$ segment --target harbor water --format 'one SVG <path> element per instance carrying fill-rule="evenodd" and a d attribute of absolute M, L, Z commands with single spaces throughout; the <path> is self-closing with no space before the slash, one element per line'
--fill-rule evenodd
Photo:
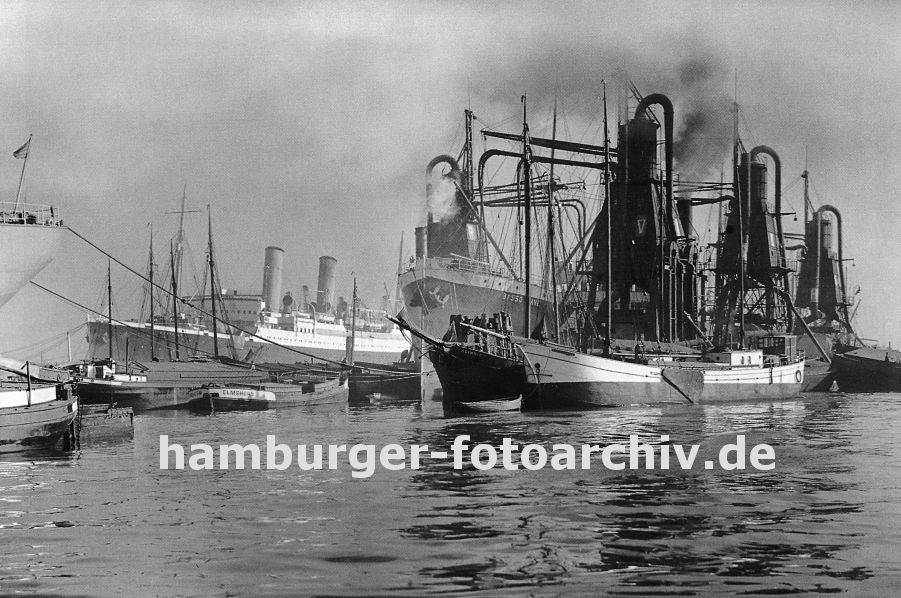
<path fill-rule="evenodd" d="M 448 416 L 434 400 L 415 404 L 382 400 L 344 406 L 211 415 L 173 412 L 135 416 L 133 437 L 91 442 L 72 452 L 5 454 L 0 462 L 0 594 L 129 595 L 421 595 L 425 594 L 654 596 L 828 594 L 885 596 L 901 594 L 901 439 L 901 403 L 897 395 L 832 395 L 773 402 L 707 407 L 631 408 L 579 412 L 505 413 Z M 518 444 L 595 443 L 627 442 L 632 433 L 658 445 L 662 434 L 681 444 L 700 443 L 700 460 L 743 433 L 751 443 L 768 443 L 776 449 L 776 467 L 773 471 L 675 470 L 606 471 L 595 454 L 590 471 L 454 469 L 451 460 L 424 460 L 418 471 L 377 469 L 370 478 L 356 478 L 346 460 L 338 470 L 160 470 L 160 434 L 179 444 L 264 444 L 271 433 L 283 444 L 423 444 L 446 451 L 460 433 L 499 447 L 505 437 Z"/>

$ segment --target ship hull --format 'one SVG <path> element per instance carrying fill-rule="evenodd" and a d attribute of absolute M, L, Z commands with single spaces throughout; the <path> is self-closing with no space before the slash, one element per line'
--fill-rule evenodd
<path fill-rule="evenodd" d="M 472 315 L 484 313 L 489 316 L 502 312 L 511 314 L 513 332 L 526 337 L 532 331 L 525 331 L 523 319 L 525 288 L 524 283 L 487 270 L 473 267 L 467 268 L 465 261 L 446 258 L 435 258 L 417 261 L 414 267 L 400 275 L 398 280 L 408 314 L 407 319 L 429 335 L 441 337 L 448 328 L 451 315 L 462 314 Z M 530 310 L 533 327 L 553 313 L 553 304 L 541 297 L 546 293 L 540 286 L 532 284 L 531 289 Z M 545 319 L 546 326 L 553 326 L 552 317 Z"/>
<path fill-rule="evenodd" d="M 254 340 L 245 343 L 246 352 L 243 357 L 245 361 L 261 363 L 276 363 L 289 364 L 322 360 L 326 360 L 334 362 L 345 362 L 347 357 L 347 350 L 317 347 L 297 346 L 295 351 L 270 343 Z M 403 349 L 399 348 L 388 351 L 370 351 L 359 349 L 354 349 L 354 362 L 363 361 L 380 365 L 388 365 L 401 360 L 403 351 L 408 349 L 408 345 Z"/>
<path fill-rule="evenodd" d="M 892 350 L 878 349 L 858 349 L 845 353 L 833 355 L 832 365 L 839 391 L 845 392 L 868 393 L 879 392 L 901 392 L 901 353 Z"/>
<path fill-rule="evenodd" d="M 174 328 L 157 326 L 153 333 L 153 354 L 151 352 L 151 334 L 149 324 L 136 322 L 114 323 L 112 327 L 113 339 L 113 359 L 125 363 L 127 347 L 128 361 L 151 362 L 152 355 L 158 359 L 169 360 L 197 355 L 204 356 L 213 355 L 215 351 L 212 331 L 193 328 L 179 330 L 177 353 Z M 313 339 L 309 343 L 296 345 L 280 342 L 281 346 L 251 337 L 235 335 L 231 337 L 220 332 L 218 336 L 219 353 L 224 355 L 231 354 L 234 346 L 234 354 L 239 360 L 272 363 L 296 363 L 319 359 L 340 362 L 346 358 L 346 339 L 342 337 L 337 343 L 332 339 Z M 362 338 L 354 353 L 355 361 L 363 361 L 386 365 L 400 360 L 402 352 L 410 347 L 405 343 L 392 342 L 393 349 L 367 350 L 368 339 Z M 88 322 L 87 329 L 90 360 L 109 357 L 109 324 L 103 321 L 93 320 Z"/>
<path fill-rule="evenodd" d="M 395 363 L 388 365 L 355 361 L 355 369 L 351 370 L 348 381 L 351 399 L 358 399 L 367 395 L 378 393 L 405 400 L 417 400 L 421 399 L 420 372 L 420 364 L 416 362 Z"/>
<path fill-rule="evenodd" d="M 190 390 L 211 382 L 226 383 L 259 384 L 264 377 L 264 372 L 246 367 L 224 364 L 213 361 L 176 361 L 174 362 L 149 362 L 140 373 L 146 377 L 146 381 L 122 381 L 98 379 L 85 379 L 77 383 L 77 392 L 85 404 L 115 404 L 121 407 L 130 407 L 136 412 L 163 409 L 175 409 L 188 407 Z"/>
<path fill-rule="evenodd" d="M 703 404 L 755 400 L 776 400 L 798 395 L 804 385 L 804 361 L 770 367 L 709 367 L 705 364 L 675 364 L 647 365 L 576 353 L 549 345 L 527 343 L 522 345 L 529 381 L 523 394 L 523 409 L 572 408 L 588 408 L 636 405 L 684 404 Z"/>
<path fill-rule="evenodd" d="M 123 363 L 127 360 L 148 363 L 154 359 L 171 360 L 199 355 L 214 355 L 214 343 L 212 331 L 193 328 L 179 330 L 177 351 L 175 330 L 172 326 L 157 326 L 151 334 L 150 324 L 138 322 L 113 323 L 111 328 L 105 320 L 89 320 L 87 324 L 88 360 L 94 360 L 108 358 L 110 354 L 109 339 L 109 329 L 112 328 L 113 342 L 112 358 L 116 361 Z M 220 332 L 217 337 L 220 354 L 230 354 L 232 344 L 240 357 L 245 353 L 243 338 L 237 336 L 231 337 Z M 151 349 L 151 335 L 153 340 Z"/>
<path fill-rule="evenodd" d="M 428 352 L 429 359 L 432 363 L 443 390 L 443 399 L 447 402 L 465 404 L 483 403 L 494 401 L 506 401 L 518 399 L 527 388 L 526 372 L 523 363 L 516 360 L 472 350 L 456 344 L 446 348 L 433 346 Z"/>
<path fill-rule="evenodd" d="M 250 386 L 222 386 L 210 385 L 193 390 L 189 395 L 191 409 L 205 412 L 247 410 L 265 410 L 273 408 L 307 406 L 346 403 L 348 399 L 348 389 L 347 384 L 336 379 L 311 386 L 296 384 L 265 384 L 254 387 Z"/>
<path fill-rule="evenodd" d="M 64 231 L 61 227 L 53 225 L 19 224 L 2 223 L 0 227 L 0 245 L 6 255 L 0 261 L 0 308 L 6 303 L 25 285 L 51 262 L 61 242 Z"/>
<path fill-rule="evenodd" d="M 23 405 L 0 407 L 0 453 L 11 452 L 55 445 L 67 434 L 72 433 L 72 426 L 78 412 L 79 401 L 74 395 L 56 399 L 56 387 L 50 387 L 45 391 L 53 394 L 54 398 L 40 403 L 34 403 L 30 406 Z M 33 394 L 37 400 L 38 390 L 34 390 Z M 6 394 L 0 390 L 0 395 Z"/>
<path fill-rule="evenodd" d="M 830 391 L 835 382 L 835 373 L 830 364 L 821 359 L 813 359 L 807 361 L 805 368 L 804 381 L 802 392 L 826 392 Z"/>

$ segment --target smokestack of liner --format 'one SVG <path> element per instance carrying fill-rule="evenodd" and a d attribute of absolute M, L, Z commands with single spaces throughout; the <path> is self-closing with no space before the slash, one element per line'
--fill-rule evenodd
<path fill-rule="evenodd" d="M 326 312 L 330 312 L 333 306 L 335 287 L 335 273 L 337 262 L 336 258 L 329 256 L 320 256 L 319 271 L 317 291 L 317 311 L 321 313 Z"/>
<path fill-rule="evenodd" d="M 276 312 L 280 309 L 280 305 L 282 290 L 282 272 L 283 266 L 284 250 L 278 247 L 270 246 L 265 249 L 265 258 L 263 278 L 263 288 L 264 310 L 271 312 Z"/>

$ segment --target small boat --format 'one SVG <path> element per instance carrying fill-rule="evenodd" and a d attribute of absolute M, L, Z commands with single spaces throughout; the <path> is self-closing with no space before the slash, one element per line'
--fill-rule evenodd
<path fill-rule="evenodd" d="M 522 397 L 516 397 L 505 400 L 489 400 L 485 401 L 462 403 L 464 402 L 445 403 L 445 408 L 450 407 L 450 412 L 471 413 L 489 413 L 511 411 L 519 411 L 522 407 Z"/>
<path fill-rule="evenodd" d="M 348 387 L 346 379 L 334 378 L 323 380 L 314 379 L 292 382 L 268 382 L 257 385 L 233 384 L 207 384 L 192 390 L 187 394 L 190 408 L 205 412 L 240 410 L 265 410 L 278 407 L 288 407 L 346 403 L 348 399 Z"/>
<path fill-rule="evenodd" d="M 351 397 L 364 397 L 375 394 L 388 395 L 400 400 L 420 400 L 420 364 L 416 361 L 401 361 L 389 365 L 361 362 L 355 362 L 349 374 L 348 384 Z"/>
<path fill-rule="evenodd" d="M 0 381 L 0 452 L 11 452 L 39 446 L 52 446 L 74 433 L 73 423 L 78 413 L 78 400 L 68 385 L 14 380 Z"/>

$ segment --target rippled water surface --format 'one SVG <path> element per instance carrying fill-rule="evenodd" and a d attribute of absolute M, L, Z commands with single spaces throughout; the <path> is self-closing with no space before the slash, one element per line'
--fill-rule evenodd
<path fill-rule="evenodd" d="M 521 595 L 589 594 L 618 596 L 773 595 L 813 593 L 876 596 L 901 595 L 901 440 L 901 395 L 824 395 L 783 402 L 712 407 L 647 408 L 529 414 L 515 412 L 448 417 L 438 403 L 389 403 L 204 416 L 181 413 L 136 416 L 133 438 L 86 442 L 76 453 L 5 455 L 0 462 L 0 593 L 106 595 L 419 594 L 470 593 Z M 450 461 L 424 460 L 421 470 L 378 471 L 368 479 L 353 478 L 346 462 L 339 471 L 176 471 L 159 469 L 159 435 L 181 444 L 264 443 L 268 433 L 287 444 L 425 444 L 444 451 L 459 433 L 497 446 L 505 436 L 520 444 L 611 443 L 639 433 L 652 442 L 667 433 L 675 444 L 701 443 L 700 461 L 740 435 L 776 447 L 777 469 L 769 472 L 685 471 L 605 471 L 597 455 L 590 471 L 454 470 Z"/>

